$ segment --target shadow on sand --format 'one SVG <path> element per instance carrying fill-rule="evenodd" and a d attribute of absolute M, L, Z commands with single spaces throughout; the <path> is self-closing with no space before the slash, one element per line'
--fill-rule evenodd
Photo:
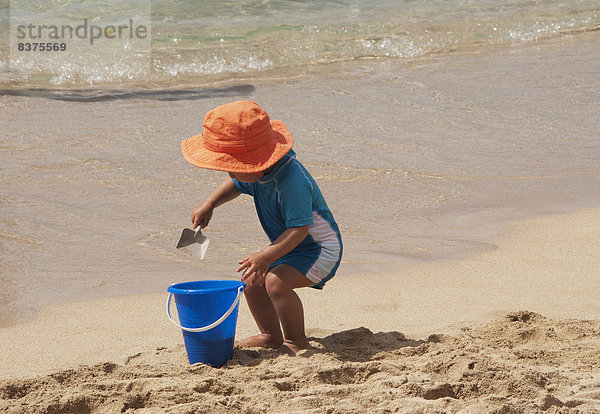
<path fill-rule="evenodd" d="M 361 327 L 335 333 L 322 338 L 311 337 L 307 338 L 314 346 L 297 354 L 298 357 L 307 358 L 317 354 L 330 354 L 340 361 L 351 362 L 364 362 L 371 361 L 376 354 L 382 352 L 392 352 L 409 347 L 416 348 L 423 344 L 437 341 L 434 335 L 427 340 L 415 340 L 406 338 L 404 334 L 395 331 L 374 333 L 365 327 Z M 258 364 L 263 360 L 275 358 L 280 355 L 274 351 L 261 349 L 241 349 L 237 347 L 234 350 L 234 359 L 243 365 L 253 365 Z"/>
<path fill-rule="evenodd" d="M 334 354 L 336 358 L 343 361 L 364 362 L 371 360 L 376 353 L 383 352 L 391 352 L 396 351 L 402 348 L 411 347 L 415 348 L 427 342 L 423 340 L 415 340 L 406 338 L 404 334 L 396 331 L 374 333 L 364 327 L 352 329 L 335 333 L 323 338 L 309 338 L 309 340 L 320 344 L 323 348 L 316 348 L 306 351 L 305 355 L 309 355 L 311 351 Z"/>

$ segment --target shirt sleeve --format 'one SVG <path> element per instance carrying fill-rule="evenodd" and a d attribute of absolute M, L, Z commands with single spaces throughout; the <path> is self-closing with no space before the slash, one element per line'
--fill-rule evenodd
<path fill-rule="evenodd" d="M 280 203 L 281 213 L 287 228 L 313 224 L 312 199 L 312 186 L 309 180 L 304 179 L 302 180 L 294 180 L 294 185 L 288 185 L 280 188 Z"/>
<path fill-rule="evenodd" d="M 252 196 L 253 196 L 253 193 L 251 187 L 248 183 L 241 182 L 236 179 L 232 179 L 236 187 L 241 193 L 248 194 Z"/>

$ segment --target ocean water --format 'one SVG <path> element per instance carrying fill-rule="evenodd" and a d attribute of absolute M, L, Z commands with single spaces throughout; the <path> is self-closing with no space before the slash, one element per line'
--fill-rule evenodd
<path fill-rule="evenodd" d="M 328 64 L 368 59 L 415 59 L 423 56 L 492 45 L 529 42 L 600 29 L 600 4 L 595 0 L 323 0 L 316 1 L 266 0 L 231 1 L 227 0 L 130 0 L 114 2 L 51 0 L 43 2 L 32 0 L 2 0 L 0 4 L 0 25 L 2 32 L 0 51 L 0 89 L 129 87 L 146 89 L 183 88 L 241 82 L 256 78 L 287 78 L 313 69 L 326 70 Z M 100 36 L 94 44 L 74 44 L 76 39 L 61 36 L 46 40 L 66 45 L 64 51 L 26 53 L 17 51 L 18 43 L 38 41 L 35 28 L 52 25 L 76 27 L 86 22 L 101 29 L 111 26 L 135 24 L 144 26 L 143 38 L 124 36 L 115 40 Z M 18 38 L 17 26 L 33 24 L 33 37 Z M 50 37 L 47 28 L 38 35 Z"/>

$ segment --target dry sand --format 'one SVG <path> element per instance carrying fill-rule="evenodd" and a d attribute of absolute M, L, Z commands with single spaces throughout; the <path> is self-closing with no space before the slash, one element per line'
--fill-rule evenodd
<path fill-rule="evenodd" d="M 254 413 L 274 412 L 315 413 L 417 412 L 439 413 L 454 412 L 474 413 L 573 412 L 597 412 L 600 408 L 600 358 L 597 351 L 600 323 L 596 321 L 554 321 L 532 312 L 517 312 L 479 328 L 466 328 L 458 336 L 433 335 L 426 340 L 412 340 L 397 332 L 380 332 L 375 334 L 366 328 L 348 330 L 312 340 L 313 348 L 294 357 L 276 356 L 272 352 L 236 349 L 233 359 L 223 368 L 212 368 L 201 364 L 186 366 L 182 347 L 162 348 L 133 355 L 119 363 L 105 363 L 56 372 L 48 376 L 4 382 L 0 388 L 2 408 L 9 412 L 22 413 L 60 412 L 79 413 L 87 412 Z"/>
<path fill-rule="evenodd" d="M 596 303 L 600 293 L 599 256 L 600 208 L 567 215 L 545 217 L 515 223 L 497 243 L 497 249 L 466 259 L 402 267 L 393 274 L 333 281 L 324 292 L 302 291 L 312 348 L 295 357 L 279 356 L 269 351 L 235 348 L 234 358 L 221 368 L 187 364 L 179 330 L 168 323 L 163 308 L 165 295 L 147 295 L 54 306 L 43 309 L 34 321 L 0 330 L 1 366 L 0 411 L 12 413 L 70 412 L 227 413 L 291 412 L 298 413 L 418 412 L 511 413 L 535 412 L 586 413 L 600 412 L 600 311 Z M 239 315 L 238 337 L 251 333 L 254 329 L 244 302 Z"/>

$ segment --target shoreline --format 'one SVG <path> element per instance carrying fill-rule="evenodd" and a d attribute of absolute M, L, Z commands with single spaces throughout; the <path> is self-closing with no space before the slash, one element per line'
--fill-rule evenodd
<path fill-rule="evenodd" d="M 600 255 L 600 247 L 592 243 L 600 230 L 600 208 L 567 214 L 517 221 L 508 226 L 506 234 L 495 241 L 497 248 L 470 258 L 403 266 L 393 273 L 365 275 L 348 275 L 334 278 L 322 293 L 299 289 L 299 294 L 305 305 L 307 332 L 309 337 L 320 338 L 344 331 L 365 327 L 373 332 L 398 332 L 413 340 L 423 340 L 432 335 L 454 335 L 498 319 L 512 312 L 527 310 L 555 320 L 600 320 L 600 311 L 595 304 L 600 291 L 600 283 L 595 272 Z M 34 320 L 21 324 L 0 329 L 0 346 L 4 351 L 0 363 L 0 380 L 28 378 L 85 365 L 120 363 L 140 353 L 147 353 L 154 349 L 167 349 L 169 353 L 175 353 L 180 363 L 187 364 L 180 331 L 169 323 L 164 310 L 166 294 L 138 295 L 56 305 L 40 309 Z M 254 334 L 255 327 L 244 300 L 241 301 L 236 338 Z M 338 306 L 352 296 L 352 305 Z"/>

